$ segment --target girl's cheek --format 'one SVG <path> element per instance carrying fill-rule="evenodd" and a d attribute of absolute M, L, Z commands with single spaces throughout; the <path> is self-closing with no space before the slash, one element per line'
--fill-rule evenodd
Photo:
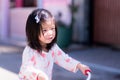
<path fill-rule="evenodd" d="M 42 36 L 46 37 L 47 35 L 47 33 L 43 33 L 45 34 Z"/>

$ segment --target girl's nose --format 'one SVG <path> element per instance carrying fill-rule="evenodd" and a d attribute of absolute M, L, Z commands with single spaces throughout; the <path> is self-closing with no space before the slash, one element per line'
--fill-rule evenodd
<path fill-rule="evenodd" d="M 53 31 L 52 30 L 48 30 L 48 35 L 52 35 L 53 33 Z"/>

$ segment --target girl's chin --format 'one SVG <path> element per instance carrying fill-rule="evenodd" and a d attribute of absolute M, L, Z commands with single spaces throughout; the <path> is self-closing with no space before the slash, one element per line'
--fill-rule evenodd
<path fill-rule="evenodd" d="M 47 44 L 51 43 L 53 41 L 46 41 Z"/>

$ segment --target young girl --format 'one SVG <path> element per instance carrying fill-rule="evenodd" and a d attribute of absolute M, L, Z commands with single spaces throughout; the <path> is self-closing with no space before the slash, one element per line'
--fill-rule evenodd
<path fill-rule="evenodd" d="M 70 57 L 61 50 L 56 43 L 57 35 L 57 28 L 56 24 L 55 19 L 51 13 L 48 10 L 44 9 L 35 9 L 28 17 L 26 24 L 26 33 L 28 45 L 25 48 L 23 52 L 22 61 L 22 63 L 19 74 L 20 80 L 52 80 L 52 71 L 54 63 L 55 63 L 60 66 L 72 72 L 76 72 L 78 70 L 82 70 L 80 71 L 84 74 L 86 74 L 86 70 L 90 71 L 90 68 L 87 66 L 82 64 L 78 61 Z"/>

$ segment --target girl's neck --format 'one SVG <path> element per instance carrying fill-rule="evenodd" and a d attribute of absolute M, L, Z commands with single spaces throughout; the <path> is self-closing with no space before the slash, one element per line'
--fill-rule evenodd
<path fill-rule="evenodd" d="M 42 47 L 42 48 L 46 48 L 47 44 L 45 44 L 41 42 L 40 43 Z"/>
<path fill-rule="evenodd" d="M 41 42 L 40 43 L 42 47 L 42 50 L 46 52 L 48 52 L 47 48 L 46 48 L 47 46 L 48 45 Z"/>
<path fill-rule="evenodd" d="M 45 48 L 42 48 L 43 51 L 47 52 L 49 51 Z"/>

